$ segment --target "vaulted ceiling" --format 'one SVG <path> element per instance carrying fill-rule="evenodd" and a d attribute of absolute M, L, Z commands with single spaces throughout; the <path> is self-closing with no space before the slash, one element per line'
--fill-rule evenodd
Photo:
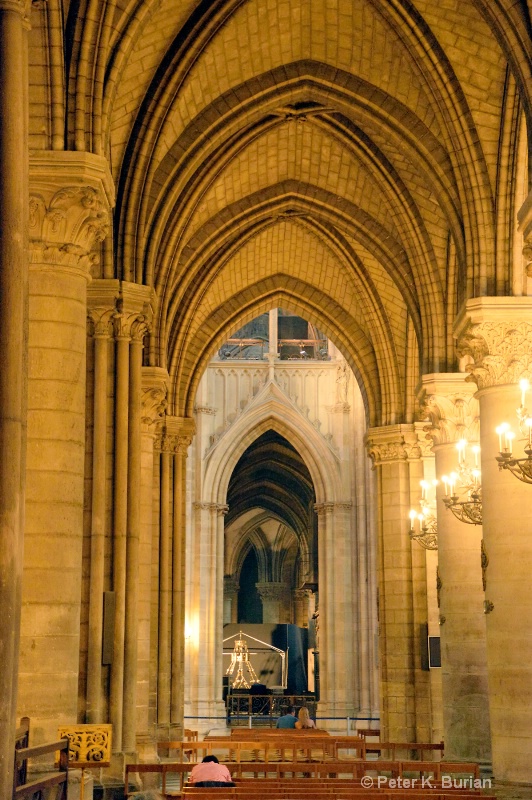
<path fill-rule="evenodd" d="M 526 0 L 245 0 L 70 0 L 50 0 L 31 11 L 31 139 L 34 149 L 77 149 L 104 155 L 109 161 L 117 190 L 113 235 L 104 248 L 101 273 L 154 286 L 157 302 L 150 357 L 153 364 L 167 367 L 171 376 L 170 406 L 177 415 L 190 415 L 198 382 L 211 354 L 235 330 L 268 308 L 285 307 L 318 325 L 346 355 L 361 385 L 371 425 L 406 421 L 416 374 L 456 369 L 452 327 L 459 305 L 470 296 L 512 293 L 517 285 L 512 269 L 516 213 L 528 190 L 527 138 L 531 129 L 532 55 L 530 9 Z M 48 42 L 51 61 L 45 69 L 44 44 Z M 43 90 L 51 101 L 42 105 Z"/>

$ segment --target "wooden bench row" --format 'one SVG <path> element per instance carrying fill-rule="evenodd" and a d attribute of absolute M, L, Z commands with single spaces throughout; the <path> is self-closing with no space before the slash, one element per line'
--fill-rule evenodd
<path fill-rule="evenodd" d="M 263 778 L 265 786 L 272 779 L 306 777 L 319 779 L 343 776 L 350 781 L 360 781 L 366 776 L 384 775 L 391 778 L 404 780 L 406 778 L 430 779 L 432 783 L 441 783 L 444 776 L 458 776 L 471 782 L 479 780 L 479 765 L 474 763 L 426 762 L 415 760 L 404 761 L 366 760 L 324 762 L 276 762 L 262 763 L 253 761 L 249 762 L 230 763 L 226 762 L 233 776 L 237 780 L 249 775 Z M 180 786 L 183 787 L 184 777 L 192 770 L 193 763 L 163 763 L 153 764 L 127 764 L 125 777 L 126 797 L 128 796 L 128 786 L 132 783 L 131 776 L 158 773 L 161 777 L 163 795 L 171 796 L 167 790 L 168 775 L 179 775 Z"/>
<path fill-rule="evenodd" d="M 367 743 L 365 739 L 353 736 L 320 735 L 294 733 L 290 732 L 279 736 L 243 737 L 211 736 L 200 742 L 160 742 L 158 746 L 159 752 L 164 750 L 175 755 L 176 760 L 185 761 L 191 759 L 200 760 L 206 755 L 215 754 L 222 759 L 237 762 L 254 759 L 267 762 L 271 760 L 300 760 L 298 753 L 304 758 L 318 760 L 337 759 L 343 751 L 354 752 L 354 757 L 365 759 L 369 753 L 392 760 L 417 757 L 421 760 L 443 756 L 444 742 L 436 743 Z"/>
<path fill-rule="evenodd" d="M 175 756 L 175 761 L 182 762 L 190 760 L 201 761 L 204 756 L 214 754 L 222 760 L 236 763 L 253 760 L 265 762 L 274 761 L 293 761 L 313 759 L 321 761 L 337 757 L 341 749 L 355 751 L 356 756 L 363 759 L 365 755 L 365 741 L 354 737 L 346 737 L 347 743 L 328 737 L 299 737 L 285 736 L 281 739 L 274 739 L 237 741 L 226 737 L 199 742 L 162 742 L 158 744 L 158 752 L 165 751 Z"/>
<path fill-rule="evenodd" d="M 313 736 L 330 736 L 329 732 L 325 730 L 317 728 L 301 729 L 290 729 L 284 728 L 280 729 L 274 728 L 261 728 L 260 730 L 256 728 L 232 728 L 230 735 L 232 739 L 243 740 L 247 738 L 253 738 L 267 736 L 280 737 L 290 734 L 300 736 L 310 735 Z M 206 740 L 211 737 L 205 737 Z"/>
<path fill-rule="evenodd" d="M 276 788 L 263 786 L 262 790 L 257 789 L 256 798 L 268 798 L 268 800 L 299 800 L 303 797 L 307 800 L 469 800 L 480 797 L 478 793 L 455 790 L 442 791 L 435 789 L 391 789 L 334 787 L 319 789 L 296 789 L 292 792 Z M 210 789 L 197 787 L 185 787 L 181 795 L 184 800 L 192 798 L 199 800 L 213 800 L 214 796 L 218 800 L 230 800 L 243 798 L 255 800 L 255 793 L 249 787 L 243 787 Z M 482 794 L 482 800 L 496 800 L 495 796 Z"/>

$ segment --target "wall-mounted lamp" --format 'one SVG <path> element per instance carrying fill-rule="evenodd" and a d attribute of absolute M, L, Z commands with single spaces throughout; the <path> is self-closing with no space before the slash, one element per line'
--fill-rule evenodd
<path fill-rule="evenodd" d="M 435 502 L 429 499 L 429 491 L 439 483 L 435 479 L 430 483 L 424 480 L 419 483 L 422 490 L 420 502 L 420 512 L 413 509 L 409 512 L 410 524 L 410 538 L 414 541 L 418 542 L 424 549 L 431 550 L 437 550 L 437 523 Z"/>
<path fill-rule="evenodd" d="M 457 519 L 464 523 L 478 525 L 482 524 L 482 500 L 481 475 L 479 463 L 480 453 L 480 447 L 476 445 L 472 446 L 473 462 L 471 464 L 467 451 L 468 444 L 467 440 L 463 439 L 457 443 L 458 459 L 457 469 L 448 475 L 441 478 L 445 488 L 445 494 L 443 501 L 447 509 L 451 511 Z"/>
<path fill-rule="evenodd" d="M 519 384 L 521 391 L 521 404 L 516 411 L 519 428 L 525 442 L 524 451 L 526 458 L 514 458 L 513 453 L 513 444 L 516 437 L 509 423 L 504 422 L 495 429 L 499 439 L 499 454 L 496 458 L 500 470 L 507 469 L 516 477 L 523 482 L 532 484 L 532 419 L 526 407 L 526 394 L 531 385 L 527 379 L 522 379 Z"/>

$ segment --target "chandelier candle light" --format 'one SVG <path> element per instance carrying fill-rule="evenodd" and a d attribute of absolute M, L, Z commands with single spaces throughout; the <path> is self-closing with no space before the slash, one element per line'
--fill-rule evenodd
<path fill-rule="evenodd" d="M 499 439 L 499 454 L 496 458 L 500 470 L 507 469 L 516 477 L 523 482 L 532 484 L 532 419 L 526 407 L 526 394 L 530 387 L 528 379 L 522 379 L 519 384 L 521 391 L 521 405 L 516 411 L 519 427 L 525 443 L 524 450 L 526 458 L 514 458 L 513 453 L 513 442 L 516 436 L 508 422 L 504 422 L 495 429 Z"/>
<path fill-rule="evenodd" d="M 481 474 L 479 464 L 480 447 L 476 445 L 472 446 L 471 450 L 473 454 L 474 464 L 469 466 L 467 454 L 468 441 L 462 438 L 456 445 L 458 453 L 458 465 L 457 470 L 441 478 L 445 488 L 444 504 L 454 515 L 458 519 L 464 523 L 478 525 L 482 524 L 482 505 Z"/>
<path fill-rule="evenodd" d="M 428 495 L 430 489 L 438 484 L 438 480 L 433 480 L 430 484 L 428 481 L 422 480 L 420 484 L 422 491 L 420 502 L 420 512 L 413 509 L 409 512 L 410 524 L 410 537 L 413 541 L 417 541 L 424 549 L 431 550 L 437 550 L 437 523 L 435 503 L 429 502 Z M 416 530 L 416 519 L 418 526 Z"/>

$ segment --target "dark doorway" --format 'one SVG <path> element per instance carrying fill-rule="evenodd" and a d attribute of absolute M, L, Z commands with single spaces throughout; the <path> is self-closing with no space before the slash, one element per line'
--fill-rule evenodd
<path fill-rule="evenodd" d="M 240 586 L 238 596 L 238 623 L 261 624 L 263 620 L 262 602 L 256 587 L 258 580 L 258 566 L 256 554 L 252 547 L 243 561 L 240 577 Z"/>

